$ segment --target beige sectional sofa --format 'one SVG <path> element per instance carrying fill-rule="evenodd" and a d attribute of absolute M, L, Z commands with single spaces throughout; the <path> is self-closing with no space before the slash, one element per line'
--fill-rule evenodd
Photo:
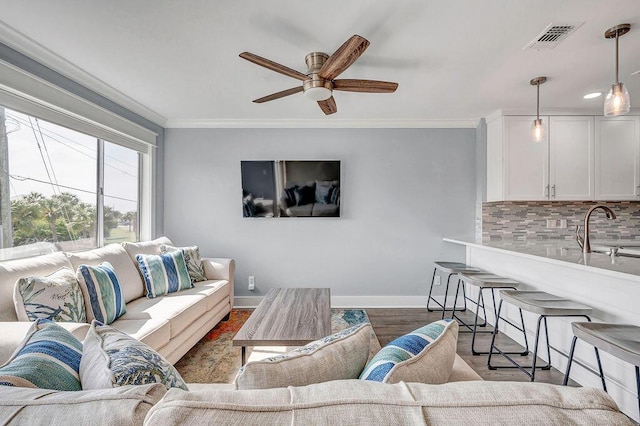
<path fill-rule="evenodd" d="M 108 260 L 113 266 L 122 288 L 126 304 L 126 313 L 111 324 L 116 328 L 149 345 L 170 362 L 175 363 L 209 331 L 229 313 L 233 305 L 235 264 L 233 260 L 220 258 L 203 258 L 202 262 L 207 280 L 195 283 L 195 287 L 151 299 L 145 297 L 145 287 L 135 259 L 136 254 L 160 254 L 160 244 L 174 245 L 168 238 L 163 237 L 152 241 L 138 243 L 112 244 L 92 250 L 70 253 L 60 252 L 24 259 L 0 262 L 0 335 L 0 364 L 7 360 L 25 336 L 31 323 L 18 321 L 13 300 L 14 285 L 20 277 L 39 276 L 47 275 L 63 267 L 69 267 L 75 271 L 81 264 L 96 265 Z M 60 323 L 82 341 L 89 327 L 88 323 Z"/>

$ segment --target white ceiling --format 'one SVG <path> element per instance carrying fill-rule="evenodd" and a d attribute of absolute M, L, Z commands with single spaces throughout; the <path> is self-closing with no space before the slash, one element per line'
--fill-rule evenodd
<path fill-rule="evenodd" d="M 593 90 L 606 91 L 614 79 L 614 41 L 603 38 L 605 29 L 621 23 L 631 23 L 632 31 L 620 39 L 620 78 L 628 87 L 634 105 L 640 105 L 640 75 L 630 75 L 640 69 L 640 1 L 636 0 L 353 0 L 326 0 L 322 2 L 275 0 L 163 0 L 109 1 L 87 0 L 0 0 L 0 40 L 166 127 L 297 121 L 333 124 L 340 121 L 363 122 L 459 121 L 480 119 L 499 109 L 535 109 L 535 88 L 529 85 L 530 78 L 543 75 L 549 79 L 541 88 L 541 108 L 601 110 L 603 99 L 583 100 L 582 95 Z M 331 53 L 354 33 L 372 42 L 364 55 L 339 77 L 398 81 L 399 87 L 395 94 L 335 93 L 338 113 L 326 117 L 315 103 L 298 94 L 263 104 L 253 104 L 251 100 L 295 86 L 300 82 L 238 58 L 238 53 L 249 51 L 305 73 L 304 55 L 315 50 Z M 554 49 L 522 49 L 549 25 L 568 22 L 585 22 L 582 26 Z"/>

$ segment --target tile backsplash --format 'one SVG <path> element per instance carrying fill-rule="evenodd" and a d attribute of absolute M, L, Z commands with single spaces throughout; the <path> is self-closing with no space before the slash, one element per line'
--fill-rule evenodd
<path fill-rule="evenodd" d="M 503 240 L 523 240 L 527 239 L 554 240 L 574 240 L 576 225 L 583 226 L 584 216 L 587 210 L 595 204 L 605 204 L 615 212 L 617 219 L 607 220 L 604 212 L 598 209 L 591 215 L 590 226 L 590 236 L 592 240 L 601 239 L 631 239 L 640 240 L 640 201 L 617 201 L 607 202 L 571 201 L 557 202 L 534 201 L 506 202 L 484 202 L 476 212 L 477 219 L 476 236 L 482 235 L 482 241 Z M 566 221 L 566 228 L 559 227 Z"/>

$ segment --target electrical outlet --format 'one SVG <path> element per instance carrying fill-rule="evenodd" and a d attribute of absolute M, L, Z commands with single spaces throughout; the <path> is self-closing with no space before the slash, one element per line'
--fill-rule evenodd
<path fill-rule="evenodd" d="M 559 222 L 559 228 L 567 228 L 567 220 L 565 219 L 560 219 Z"/>
<path fill-rule="evenodd" d="M 438 275 L 436 275 L 434 281 L 434 286 L 439 286 L 441 285 L 441 281 L 440 278 L 442 278 Z"/>
<path fill-rule="evenodd" d="M 557 221 L 554 219 L 547 219 L 547 228 L 550 229 L 555 229 L 557 226 Z"/>
<path fill-rule="evenodd" d="M 253 276 L 249 276 L 248 279 L 248 290 L 252 291 L 255 290 L 255 277 Z"/>

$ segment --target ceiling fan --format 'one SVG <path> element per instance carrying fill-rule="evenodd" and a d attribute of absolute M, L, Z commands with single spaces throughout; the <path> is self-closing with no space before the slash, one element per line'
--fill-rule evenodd
<path fill-rule="evenodd" d="M 240 53 L 240 57 L 261 66 L 302 81 L 302 85 L 279 92 L 254 100 L 255 103 L 267 102 L 304 91 L 305 96 L 316 101 L 324 113 L 328 115 L 337 112 L 337 106 L 332 94 L 334 90 L 341 91 L 375 93 L 394 93 L 399 83 L 383 81 L 352 79 L 335 79 L 355 62 L 369 45 L 369 41 L 358 35 L 353 35 L 330 56 L 322 52 L 313 52 L 306 55 L 305 59 L 308 69 L 306 74 L 297 71 L 257 55 L 247 52 Z"/>

